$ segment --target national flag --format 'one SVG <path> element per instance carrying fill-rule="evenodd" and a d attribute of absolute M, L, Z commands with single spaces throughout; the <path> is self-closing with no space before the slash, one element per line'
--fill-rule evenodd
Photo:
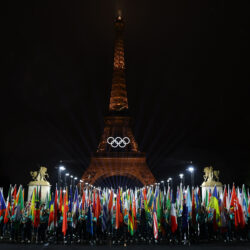
<path fill-rule="evenodd" d="M 31 204 L 30 209 L 31 210 L 32 222 L 34 222 L 35 214 L 35 209 L 36 195 L 36 188 L 34 188 L 32 194 Z"/>
<path fill-rule="evenodd" d="M 60 189 L 59 193 L 60 191 L 59 201 L 59 205 L 58 210 L 59 208 L 60 213 L 62 213 L 63 199 L 63 192 L 61 187 Z"/>
<path fill-rule="evenodd" d="M 19 220 L 20 220 L 22 214 L 24 209 L 24 190 L 21 185 L 19 191 L 17 198 L 17 203 L 15 212 L 16 216 L 16 219 Z"/>
<path fill-rule="evenodd" d="M 248 202 L 248 197 L 245 187 L 245 186 L 243 183 L 242 190 L 242 205 L 244 216 L 246 222 L 249 215 L 248 212 L 248 204 L 249 200 Z"/>
<path fill-rule="evenodd" d="M 193 187 L 192 190 L 192 225 L 195 226 L 196 224 L 196 209 L 195 202 L 194 193 L 195 191 Z"/>
<path fill-rule="evenodd" d="M 56 227 L 58 226 L 57 221 L 58 206 L 58 192 L 57 187 L 56 185 L 54 200 L 54 205 L 53 210 L 54 208 L 54 214 L 53 218 L 54 222 L 54 226 Z M 61 193 L 60 196 L 62 195 Z"/>
<path fill-rule="evenodd" d="M 68 197 L 67 192 L 68 192 L 66 188 L 66 191 L 64 195 L 63 210 L 63 219 L 62 228 L 62 232 L 64 236 L 65 237 L 67 230 L 67 220 L 68 204 Z"/>
<path fill-rule="evenodd" d="M 227 209 L 228 207 L 228 203 L 227 205 L 228 201 L 228 197 L 226 185 L 224 189 L 223 198 L 222 205 L 223 209 Z"/>
<path fill-rule="evenodd" d="M 70 212 L 71 214 L 72 210 L 73 198 L 72 190 L 72 186 L 70 185 L 69 195 L 68 200 L 68 212 Z"/>
<path fill-rule="evenodd" d="M 73 219 L 73 227 L 76 228 L 78 216 L 79 216 L 79 199 L 78 192 L 78 188 L 76 187 L 74 196 L 73 205 L 73 211 L 72 215 Z"/>
<path fill-rule="evenodd" d="M 16 201 L 17 203 L 16 199 L 17 193 L 17 189 L 16 185 L 15 185 L 12 192 L 12 196 L 11 207 L 12 211 L 11 215 L 14 215 L 14 211 L 16 206 Z"/>
<path fill-rule="evenodd" d="M 118 190 L 116 198 L 116 224 L 115 228 L 118 229 L 120 225 L 120 190 Z"/>
<path fill-rule="evenodd" d="M 0 218 L 2 214 L 6 209 L 6 205 L 3 193 L 2 189 L 0 189 Z"/>
<path fill-rule="evenodd" d="M 158 224 L 157 219 L 156 204 L 156 198 L 154 198 L 153 209 L 153 226 L 154 238 L 157 239 L 158 239 Z"/>
<path fill-rule="evenodd" d="M 209 203 L 208 200 L 208 191 L 206 188 L 205 201 L 204 203 L 206 204 L 204 204 L 206 209 L 207 209 Z"/>
<path fill-rule="evenodd" d="M 108 208 L 108 209 L 110 213 L 113 206 L 113 191 L 111 188 L 111 191 L 109 199 Z"/>
<path fill-rule="evenodd" d="M 11 187 L 12 189 L 11 184 L 10 186 L 7 199 L 7 203 L 4 217 L 4 224 L 5 224 L 7 223 L 9 219 L 9 215 L 11 202 Z"/>
<path fill-rule="evenodd" d="M 82 202 L 81 200 L 82 204 L 82 211 L 86 210 L 85 209 L 85 192 L 83 189 L 82 198 Z"/>
<path fill-rule="evenodd" d="M 40 202 L 39 195 L 38 186 L 36 192 L 35 204 L 34 215 L 34 219 L 33 223 L 35 228 L 37 228 L 40 223 Z"/>
<path fill-rule="evenodd" d="M 95 216 L 97 220 L 98 221 L 101 211 L 101 205 L 100 201 L 99 190 L 97 192 L 96 207 L 95 212 Z"/>
<path fill-rule="evenodd" d="M 132 205 L 131 195 L 129 193 L 129 197 L 130 203 L 129 201 L 130 205 L 129 208 L 128 223 L 128 230 L 131 236 L 133 236 L 134 232 L 134 218 L 133 214 Z"/>
<path fill-rule="evenodd" d="M 55 213 L 54 209 L 55 201 L 54 201 L 55 199 L 54 194 L 53 196 L 53 192 L 52 195 L 49 206 L 49 215 L 48 226 L 50 226 L 54 220 L 54 213 Z"/>
<path fill-rule="evenodd" d="M 106 232 L 105 231 L 107 227 L 108 217 L 108 210 L 105 197 L 103 197 L 103 209 L 102 224 L 102 232 Z"/>
<path fill-rule="evenodd" d="M 216 186 L 215 186 L 213 191 L 213 195 L 211 197 L 208 207 L 214 209 L 214 215 L 213 219 L 214 229 L 218 229 L 216 228 L 221 225 L 220 211 L 219 206 L 218 195 Z"/>
<path fill-rule="evenodd" d="M 87 221 L 86 226 L 87 232 L 89 232 L 93 237 L 93 223 L 92 214 L 92 210 L 91 205 L 88 206 Z"/>
<path fill-rule="evenodd" d="M 171 210 L 171 215 L 170 213 L 171 219 L 171 230 L 173 234 L 177 229 L 177 218 L 175 206 L 174 199 L 172 199 Z"/>

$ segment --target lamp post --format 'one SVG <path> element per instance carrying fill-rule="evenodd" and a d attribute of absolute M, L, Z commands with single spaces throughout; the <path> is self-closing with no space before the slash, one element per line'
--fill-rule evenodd
<path fill-rule="evenodd" d="M 75 189 L 75 182 L 77 179 L 77 177 L 74 177 L 73 184 L 73 189 Z"/>
<path fill-rule="evenodd" d="M 65 175 L 65 180 L 64 178 L 65 183 L 65 187 L 67 187 L 67 177 L 71 174 L 67 173 Z"/>
<path fill-rule="evenodd" d="M 171 189 L 173 186 L 173 180 L 170 176 L 169 178 L 170 184 Z"/>
<path fill-rule="evenodd" d="M 65 170 L 66 169 L 63 165 L 59 165 L 58 168 L 58 184 L 60 189 L 61 185 L 61 181 L 62 183 L 61 176 L 61 172 Z"/>
<path fill-rule="evenodd" d="M 194 185 L 194 167 L 193 166 L 189 166 L 187 170 L 190 172 L 191 176 L 191 184 L 193 188 Z"/>
<path fill-rule="evenodd" d="M 172 180 L 173 180 L 170 176 L 167 180 L 168 186 L 169 189 L 169 185 L 172 189 Z"/>
<path fill-rule="evenodd" d="M 80 180 L 80 190 L 79 194 L 81 194 L 81 189 L 82 191 L 81 186 L 82 182 L 83 184 L 83 180 Z"/>
<path fill-rule="evenodd" d="M 71 187 L 73 184 L 73 180 L 74 176 L 72 175 L 70 176 L 71 180 Z"/>
<path fill-rule="evenodd" d="M 184 174 L 182 173 L 179 174 L 180 179 L 180 183 L 184 186 Z"/>

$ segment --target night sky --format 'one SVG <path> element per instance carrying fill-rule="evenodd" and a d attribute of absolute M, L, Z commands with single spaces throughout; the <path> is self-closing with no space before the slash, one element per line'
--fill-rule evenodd
<path fill-rule="evenodd" d="M 61 159 L 71 173 L 80 177 L 89 164 L 91 153 L 95 152 L 104 128 L 104 117 L 107 113 L 111 87 L 114 38 L 113 22 L 117 11 L 121 7 L 126 24 L 125 41 L 126 77 L 130 113 L 134 120 L 133 130 L 141 151 L 146 152 L 148 165 L 158 180 L 172 176 L 177 183 L 179 173 L 185 171 L 189 161 L 193 161 L 196 171 L 195 178 L 197 185 L 202 183 L 202 169 L 209 164 L 221 171 L 220 177 L 223 183 L 250 183 L 250 154 L 249 41 L 249 29 L 247 1 L 236 1 L 232 6 L 228 1 L 206 0 L 178 1 L 174 0 L 152 1 L 140 0 L 128 1 L 94 0 L 62 1 L 34 1 L 28 4 L 24 1 L 10 2 L 4 12 L 4 20 L 1 31 L 2 48 L 2 58 L 4 62 L 1 84 L 1 119 L 0 186 L 18 183 L 27 184 L 31 179 L 29 171 L 38 169 L 41 164 L 47 166 L 52 184 L 57 178 L 55 167 Z M 186 176 L 186 182 L 190 181 L 190 176 Z"/>

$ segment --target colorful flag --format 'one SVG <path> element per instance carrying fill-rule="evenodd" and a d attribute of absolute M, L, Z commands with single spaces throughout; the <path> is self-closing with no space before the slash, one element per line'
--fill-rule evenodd
<path fill-rule="evenodd" d="M 11 184 L 10 186 L 7 199 L 7 203 L 4 217 L 4 224 L 6 224 L 8 222 L 9 218 L 9 214 L 11 202 L 11 188 L 12 190 Z"/>
<path fill-rule="evenodd" d="M 35 204 L 34 215 L 34 219 L 33 223 L 35 228 L 37 228 L 40 223 L 40 202 L 39 195 L 38 186 L 36 192 Z"/>
<path fill-rule="evenodd" d="M 132 205 L 131 195 L 129 193 L 130 204 L 129 208 L 128 223 L 128 230 L 131 236 L 133 236 L 134 232 L 134 218 L 133 214 Z"/>
<path fill-rule="evenodd" d="M 157 219 L 156 204 L 156 198 L 154 199 L 153 208 L 153 226 L 154 238 L 157 239 L 158 239 L 158 224 Z"/>
<path fill-rule="evenodd" d="M 173 234 L 177 229 L 177 218 L 175 206 L 174 200 L 172 198 L 171 211 L 171 215 L 170 213 L 171 219 L 171 230 Z"/>
<path fill-rule="evenodd" d="M 0 218 L 2 214 L 6 209 L 6 205 L 3 194 L 2 189 L 0 189 Z"/>
<path fill-rule="evenodd" d="M 63 219 L 62 228 L 62 232 L 64 236 L 65 237 L 67 230 L 67 219 L 68 205 L 68 201 L 67 188 L 66 191 L 64 195 L 63 210 Z"/>
<path fill-rule="evenodd" d="M 54 220 L 54 211 L 55 213 L 54 208 L 54 199 L 55 199 L 53 194 L 52 192 L 52 197 L 50 201 L 49 208 L 49 215 L 48 226 L 50 226 Z"/>
<path fill-rule="evenodd" d="M 211 197 L 208 207 L 214 209 L 214 229 L 221 225 L 221 221 L 220 214 L 219 204 L 217 190 L 216 186 L 215 186 L 213 191 L 213 195 Z"/>
<path fill-rule="evenodd" d="M 92 213 L 92 209 L 90 204 L 88 207 L 87 220 L 87 224 L 86 222 L 87 226 L 86 224 L 87 228 L 86 226 L 87 232 L 89 232 L 93 237 L 93 224 Z"/>

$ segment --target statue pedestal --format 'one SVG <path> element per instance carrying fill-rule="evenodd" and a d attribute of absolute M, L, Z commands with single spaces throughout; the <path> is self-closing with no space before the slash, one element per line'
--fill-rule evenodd
<path fill-rule="evenodd" d="M 217 182 L 213 180 L 209 181 L 207 181 L 202 183 L 201 188 L 202 186 L 202 203 L 205 200 L 206 196 L 206 192 L 207 190 L 209 195 L 209 190 L 211 190 L 211 194 L 213 194 L 213 191 L 216 184 L 217 194 L 218 192 L 218 198 L 220 198 L 220 195 L 223 194 L 223 186 L 221 182 Z"/>
<path fill-rule="evenodd" d="M 28 184 L 28 195 L 27 199 L 28 201 L 32 199 L 33 190 L 38 187 L 38 193 L 40 190 L 41 187 L 41 202 L 44 203 L 46 199 L 47 194 L 51 193 L 50 192 L 50 188 L 51 186 L 49 182 L 45 181 L 33 181 Z"/>

